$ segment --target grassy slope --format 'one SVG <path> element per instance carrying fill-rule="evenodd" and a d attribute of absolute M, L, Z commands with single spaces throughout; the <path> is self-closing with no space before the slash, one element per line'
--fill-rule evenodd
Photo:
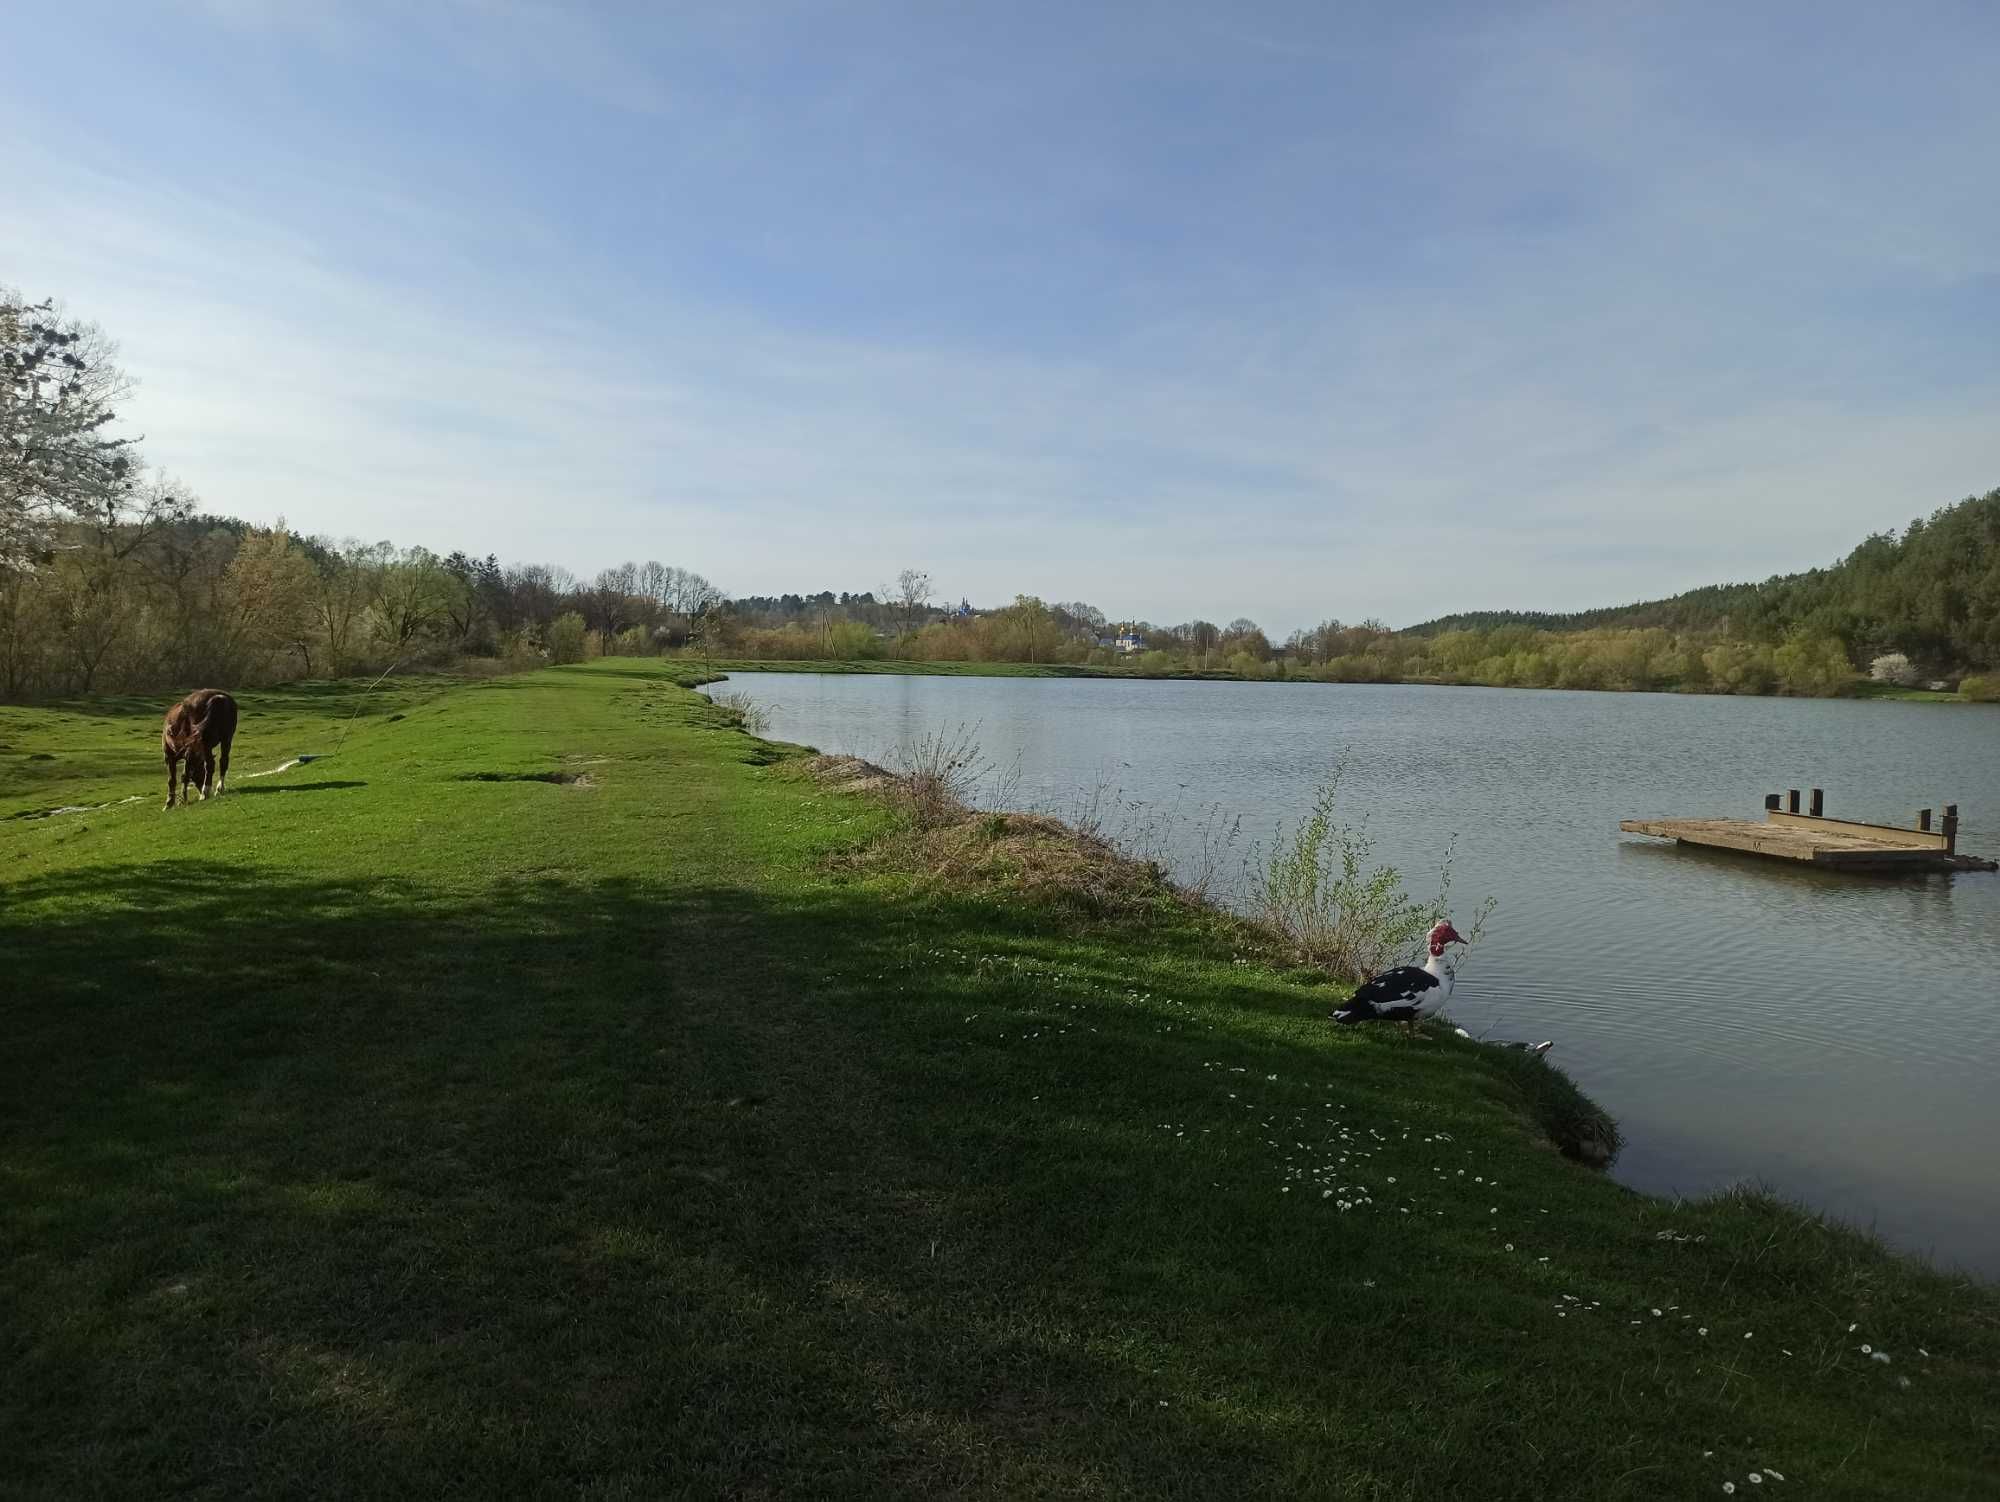
<path fill-rule="evenodd" d="M 1328 1031 L 1323 994 L 1232 956 L 1229 926 L 1171 905 L 1114 925 L 985 892 L 831 869 L 826 858 L 888 828 L 880 808 L 817 787 L 649 665 L 610 662 L 461 687 L 387 685 L 336 758 L 240 786 L 240 795 L 162 817 L 151 740 L 158 709 L 0 713 L 0 812 L 141 793 L 148 802 L 0 827 L 0 1429 L 4 1492 L 565 1491 L 594 1495 L 939 1493 L 1605 1497 L 1709 1494 L 1761 1464 L 1815 1495 L 1993 1495 L 2000 1299 L 1755 1198 L 1675 1206 L 1631 1195 L 1543 1147 L 1483 1050 Z M 246 696 L 239 773 L 329 747 L 354 699 L 341 690 Z M 588 787 L 513 778 L 586 774 Z"/>

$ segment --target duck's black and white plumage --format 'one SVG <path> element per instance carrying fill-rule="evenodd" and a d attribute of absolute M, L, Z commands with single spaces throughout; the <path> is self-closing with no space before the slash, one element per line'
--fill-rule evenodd
<path fill-rule="evenodd" d="M 1454 984 L 1456 960 L 1446 956 L 1446 945 L 1465 942 L 1448 921 L 1440 921 L 1428 934 L 1429 959 L 1423 966 L 1400 966 L 1372 977 L 1357 988 L 1350 999 L 1332 1013 L 1333 1022 L 1351 1026 L 1366 1022 L 1400 1022 L 1409 1025 L 1437 1014 L 1449 998 Z"/>

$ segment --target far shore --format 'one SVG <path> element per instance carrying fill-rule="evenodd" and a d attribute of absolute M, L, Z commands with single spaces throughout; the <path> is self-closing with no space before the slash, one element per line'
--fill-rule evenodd
<path fill-rule="evenodd" d="M 802 673 L 853 675 L 1081 678 L 1123 681 L 1198 681 L 1367 686 L 1410 686 L 1594 693 L 1638 693 L 1693 697 L 1767 698 L 1824 698 L 1936 704 L 1972 704 L 1981 702 L 1959 693 L 1876 683 L 1860 678 L 1837 695 L 1727 694 L 1708 686 L 1623 688 L 1553 684 L 1495 684 L 1441 677 L 1374 678 L 1338 678 L 1303 672 L 1245 673 L 1225 668 L 1150 670 L 1104 664 L 948 661 L 917 661 L 888 658 L 836 659 L 747 659 L 683 654 L 677 659 L 684 663 L 700 663 L 718 673 Z"/>

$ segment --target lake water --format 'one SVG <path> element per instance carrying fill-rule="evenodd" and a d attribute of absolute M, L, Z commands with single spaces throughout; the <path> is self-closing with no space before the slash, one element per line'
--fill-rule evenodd
<path fill-rule="evenodd" d="M 1619 1119 L 1628 1141 L 1614 1174 L 1645 1191 L 1699 1193 L 1741 1181 L 1763 1182 L 1946 1263 L 2000 1277 L 2000 875 L 1847 877 L 1619 834 L 1621 817 L 1715 815 L 1759 818 L 1765 792 L 1823 787 L 1830 815 L 1910 824 L 1919 806 L 1962 805 L 1961 849 L 2000 857 L 2000 707 L 1354 685 L 746 674 L 728 684 L 770 711 L 769 736 L 888 762 L 898 745 L 929 731 L 975 725 L 986 756 L 1019 779 L 987 796 L 1064 815 L 1095 799 L 1133 839 L 1159 840 L 1170 867 L 1192 861 L 1199 813 L 1213 805 L 1243 819 L 1244 845 L 1296 820 L 1344 753 L 1343 806 L 1421 896 L 1434 891 L 1437 859 L 1457 835 L 1452 911 L 1462 924 L 1485 895 L 1499 904 L 1458 978 L 1451 1016 L 1475 1035 L 1556 1041 L 1555 1061 Z"/>

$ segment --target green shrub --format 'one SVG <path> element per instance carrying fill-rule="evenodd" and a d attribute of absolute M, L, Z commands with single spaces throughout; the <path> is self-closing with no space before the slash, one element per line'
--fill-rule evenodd
<path fill-rule="evenodd" d="M 884 643 L 872 629 L 859 622 L 844 621 L 832 623 L 825 632 L 825 654 L 830 660 L 847 661 L 877 658 L 884 655 Z"/>
<path fill-rule="evenodd" d="M 1959 689 L 1961 697 L 1975 702 L 2000 703 L 2000 674 L 1980 674 L 1969 676 L 1962 680 Z"/>
<path fill-rule="evenodd" d="M 558 617 L 551 625 L 548 634 L 548 659 L 553 664 L 569 664 L 583 661 L 586 655 L 587 630 L 582 616 L 574 611 Z"/>
<path fill-rule="evenodd" d="M 746 694 L 733 690 L 710 695 L 710 702 L 731 719 L 736 726 L 752 736 L 762 736 L 769 727 L 769 712 Z"/>
<path fill-rule="evenodd" d="M 1252 875 L 1252 916 L 1303 963 L 1336 978 L 1359 981 L 1408 958 L 1432 925 L 1445 916 L 1452 860 L 1449 849 L 1442 862 L 1438 897 L 1422 902 L 1406 893 L 1400 872 L 1393 866 L 1372 867 L 1373 841 L 1364 829 L 1344 823 L 1338 815 L 1338 788 L 1344 768 L 1337 766 L 1321 785 L 1307 818 L 1288 836 L 1281 834 L 1264 869 Z"/>

